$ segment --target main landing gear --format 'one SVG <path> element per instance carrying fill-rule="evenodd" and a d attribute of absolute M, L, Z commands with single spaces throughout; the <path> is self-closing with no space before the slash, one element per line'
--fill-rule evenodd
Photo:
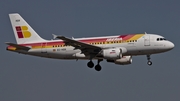
<path fill-rule="evenodd" d="M 87 65 L 89 68 L 93 68 L 94 67 L 94 63 L 91 61 L 90 60 L 87 64 Z"/>
<path fill-rule="evenodd" d="M 102 68 L 99 63 L 104 60 L 102 59 L 98 59 L 98 62 L 96 66 L 95 65 L 95 70 L 98 71 L 100 71 Z M 91 59 L 87 64 L 87 65 L 89 68 L 93 68 L 94 66 L 94 64 Z"/>
<path fill-rule="evenodd" d="M 151 63 L 150 58 L 151 60 L 150 55 L 147 55 L 147 60 L 148 60 L 147 64 L 150 66 L 152 65 L 152 61 Z"/>

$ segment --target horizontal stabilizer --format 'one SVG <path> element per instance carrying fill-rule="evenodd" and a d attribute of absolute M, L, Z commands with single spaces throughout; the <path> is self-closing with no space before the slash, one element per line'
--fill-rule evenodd
<path fill-rule="evenodd" d="M 18 49 L 27 50 L 29 50 L 31 48 L 23 46 L 16 44 L 8 42 L 6 42 L 6 44 L 14 47 Z"/>

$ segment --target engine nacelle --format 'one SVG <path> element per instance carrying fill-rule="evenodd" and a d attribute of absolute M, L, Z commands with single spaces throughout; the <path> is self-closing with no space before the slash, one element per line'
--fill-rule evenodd
<path fill-rule="evenodd" d="M 132 56 L 124 56 L 120 59 L 118 59 L 113 62 L 116 64 L 123 65 L 127 65 L 132 63 Z"/>
<path fill-rule="evenodd" d="M 111 59 L 113 60 L 117 59 L 121 59 L 122 58 L 122 54 L 126 53 L 127 51 L 127 49 L 122 47 L 123 48 L 116 48 L 104 49 L 102 54 L 104 55 L 102 56 L 106 59 Z"/>

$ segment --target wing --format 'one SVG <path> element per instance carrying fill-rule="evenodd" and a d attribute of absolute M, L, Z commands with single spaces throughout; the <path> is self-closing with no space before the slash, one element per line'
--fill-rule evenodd
<path fill-rule="evenodd" d="M 80 49 L 82 52 L 83 53 L 86 55 L 90 55 L 94 57 L 102 50 L 102 48 L 97 46 L 92 45 L 82 42 L 72 39 L 62 36 L 58 36 L 54 35 L 53 34 L 54 38 L 56 38 L 60 39 L 64 41 L 66 45 L 70 45 L 74 47 L 76 48 L 74 49 Z"/>

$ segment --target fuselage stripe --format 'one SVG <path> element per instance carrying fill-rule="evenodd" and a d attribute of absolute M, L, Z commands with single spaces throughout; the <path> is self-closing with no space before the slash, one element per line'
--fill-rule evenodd
<path fill-rule="evenodd" d="M 137 34 L 133 35 L 125 35 L 117 36 L 113 38 L 108 38 L 107 36 L 107 38 L 91 39 L 86 39 L 76 40 L 78 41 L 94 45 L 102 45 L 111 44 L 115 44 L 128 43 L 130 39 L 131 40 L 136 40 L 136 41 L 144 35 L 145 34 Z M 64 47 L 67 47 L 63 41 L 57 41 L 55 42 L 44 42 L 44 45 L 41 44 L 43 43 L 39 43 L 25 44 L 20 44 L 23 46 L 29 46 L 33 49 L 48 48 Z M 12 47 L 14 46 L 9 46 L 8 49 L 11 49 L 16 50 Z"/>

